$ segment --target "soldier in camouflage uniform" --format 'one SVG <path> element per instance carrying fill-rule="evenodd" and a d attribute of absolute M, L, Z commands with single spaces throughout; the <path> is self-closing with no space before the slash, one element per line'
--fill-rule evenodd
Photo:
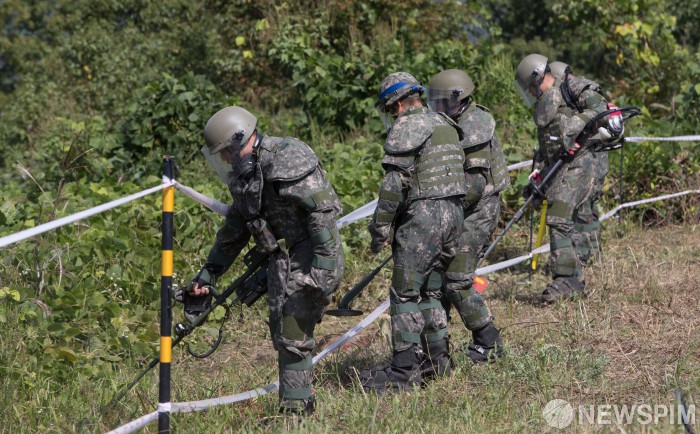
<path fill-rule="evenodd" d="M 451 117 L 464 132 L 465 138 L 459 143 L 465 154 L 464 168 L 468 191 L 464 201 L 464 219 L 462 237 L 463 250 L 455 257 L 455 262 L 468 273 L 469 288 L 464 291 L 444 290 L 443 305 L 449 313 L 450 303 L 454 305 L 465 325 L 472 332 L 473 342 L 469 347 L 468 356 L 476 362 L 487 362 L 491 353 L 498 358 L 501 354 L 501 343 L 499 330 L 493 325 L 493 320 L 482 298 L 472 286 L 480 254 L 497 227 L 500 209 L 500 192 L 511 184 L 502 147 L 495 134 L 495 120 L 486 108 L 473 102 L 470 95 L 476 89 L 469 76 L 463 70 L 451 69 L 439 73 L 433 77 L 428 88 L 428 105 L 435 111 L 444 113 Z"/>
<path fill-rule="evenodd" d="M 602 233 L 599 218 L 598 202 L 602 196 L 602 190 L 609 167 L 608 151 L 593 152 L 595 162 L 594 169 L 594 187 L 591 199 L 584 207 L 590 207 L 590 211 L 586 210 L 579 214 L 585 216 L 586 223 L 576 222 L 575 231 L 581 234 L 585 242 L 577 246 L 577 254 L 584 265 L 588 262 L 591 256 L 598 256 L 600 252 L 600 245 Z M 569 65 L 562 62 L 551 62 L 550 67 L 553 76 L 561 82 L 560 89 L 568 107 L 578 113 L 583 113 L 587 110 L 591 110 L 596 113 L 607 110 L 609 106 L 606 99 L 597 83 L 582 77 L 577 77 L 572 74 Z M 622 133 L 621 129 L 613 126 L 612 133 L 618 135 Z"/>
<path fill-rule="evenodd" d="M 386 172 L 380 189 L 377 208 L 368 228 L 372 237 L 371 250 L 378 253 L 386 244 L 391 244 L 394 264 L 390 293 L 393 355 L 390 365 L 381 365 L 362 372 L 361 380 L 364 388 L 378 392 L 410 390 L 421 382 L 421 364 L 426 353 L 426 363 L 434 365 L 437 376 L 447 374 L 449 369 L 449 352 L 446 314 L 440 302 L 443 276 L 448 288 L 455 291 L 467 291 L 470 285 L 464 267 L 453 267 L 453 260 L 461 249 L 460 242 L 463 218 L 462 199 L 466 193 L 463 168 L 464 156 L 458 144 L 462 132 L 449 117 L 431 111 L 421 103 L 423 88 L 411 74 L 399 72 L 388 76 L 381 83 L 377 107 L 389 131 L 384 147 L 385 154 L 382 164 Z"/>
<path fill-rule="evenodd" d="M 312 414 L 315 401 L 312 391 L 312 351 L 315 345 L 314 330 L 342 277 L 344 260 L 340 237 L 335 222 L 341 211 L 341 204 L 312 148 L 295 138 L 264 136 L 256 130 L 257 119 L 242 107 L 226 107 L 210 118 L 204 130 L 206 146 L 201 150 L 229 187 L 234 201 L 210 251 L 205 264 L 187 290 L 195 299 L 207 294 L 207 285 L 212 285 L 230 266 L 252 236 L 258 248 L 270 254 L 267 277 L 271 335 L 274 347 L 278 351 L 280 412 L 307 415 Z"/>
<path fill-rule="evenodd" d="M 554 78 L 547 63 L 547 58 L 538 54 L 531 54 L 521 61 L 516 72 L 516 86 L 527 103 L 535 102 L 533 118 L 537 126 L 539 147 L 536 159 L 537 168 L 531 176 L 537 178 L 542 170 L 553 165 L 558 159 L 564 159 L 565 163 L 544 187 L 548 202 L 546 221 L 550 231 L 550 269 L 554 278 L 539 298 L 544 302 L 550 302 L 571 297 L 575 293 L 583 293 L 585 283 L 581 280 L 582 266 L 575 249 L 587 242 L 574 230 L 575 224 L 588 224 L 592 218 L 589 204 L 592 197 L 595 183 L 594 170 L 596 164 L 591 145 L 598 138 L 584 130 L 591 118 L 597 114 L 594 110 L 585 110 L 579 114 L 568 107 L 560 89 L 561 81 Z"/>

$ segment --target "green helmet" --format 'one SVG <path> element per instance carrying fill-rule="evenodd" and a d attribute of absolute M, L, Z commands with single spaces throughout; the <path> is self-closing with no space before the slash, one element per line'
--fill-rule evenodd
<path fill-rule="evenodd" d="M 458 69 L 449 69 L 439 73 L 432 78 L 428 87 L 427 100 L 429 107 L 436 112 L 442 112 L 452 117 L 459 115 L 462 109 L 467 106 L 467 102 L 475 87 L 471 79 L 466 72 Z"/>
<path fill-rule="evenodd" d="M 546 74 L 549 70 L 547 57 L 539 54 L 531 54 L 522 59 L 516 70 L 515 79 L 516 87 L 527 104 L 531 106 L 534 102 L 541 94 L 540 86 Z"/>
<path fill-rule="evenodd" d="M 204 136 L 206 145 L 210 154 L 215 154 L 230 146 L 235 150 L 240 150 L 249 140 L 256 128 L 257 118 L 245 109 L 238 106 L 233 106 L 222 109 L 213 115 L 208 121 L 204 129 Z"/>
<path fill-rule="evenodd" d="M 394 119 L 394 115 L 390 112 L 393 105 L 400 100 L 414 94 L 422 95 L 425 89 L 414 76 L 406 72 L 396 72 L 386 77 L 380 84 L 378 100 L 375 105 L 386 128 L 389 129 L 393 125 Z"/>
<path fill-rule="evenodd" d="M 550 63 L 549 66 L 552 74 L 556 79 L 560 80 L 564 80 L 567 74 L 571 74 L 571 69 L 569 65 L 563 62 L 556 61 Z"/>

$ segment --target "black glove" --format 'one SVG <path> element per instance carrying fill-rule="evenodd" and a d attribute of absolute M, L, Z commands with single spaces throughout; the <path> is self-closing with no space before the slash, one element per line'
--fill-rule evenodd
<path fill-rule="evenodd" d="M 561 159 L 567 162 L 573 160 L 575 156 L 582 147 L 574 140 L 570 147 L 561 146 L 559 155 Z"/>
<path fill-rule="evenodd" d="M 543 178 L 540 169 L 534 169 L 528 177 L 529 181 L 528 185 L 524 188 L 522 192 L 522 196 L 527 200 L 533 193 L 540 197 L 544 198 L 544 194 L 541 190 L 539 186 Z"/>
<path fill-rule="evenodd" d="M 175 299 L 184 303 L 184 314 L 187 320 L 192 323 L 204 312 L 210 307 L 212 298 L 214 294 L 213 286 L 216 284 L 216 277 L 211 271 L 203 267 L 200 271 L 184 289 L 178 288 L 173 294 Z M 194 294 L 194 284 L 196 283 L 201 287 L 206 285 L 213 287 L 207 294 L 198 296 Z"/>
<path fill-rule="evenodd" d="M 205 286 L 215 286 L 217 278 L 211 271 L 206 268 L 202 268 L 199 272 L 190 282 L 186 287 L 186 292 L 191 295 L 194 295 L 194 284 L 197 283 L 200 287 Z"/>

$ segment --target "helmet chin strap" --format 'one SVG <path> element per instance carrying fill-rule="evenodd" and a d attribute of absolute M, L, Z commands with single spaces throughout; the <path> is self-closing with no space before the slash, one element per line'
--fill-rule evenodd
<path fill-rule="evenodd" d="M 255 135 L 256 133 L 256 138 L 253 144 L 253 152 L 256 153 L 257 153 L 257 148 L 258 150 L 260 144 L 263 137 L 263 135 L 258 132 L 257 129 L 254 132 Z"/>
<path fill-rule="evenodd" d="M 451 115 L 449 116 L 454 120 L 455 120 L 470 106 L 472 102 L 471 97 L 468 97 L 464 102 L 458 111 Z"/>

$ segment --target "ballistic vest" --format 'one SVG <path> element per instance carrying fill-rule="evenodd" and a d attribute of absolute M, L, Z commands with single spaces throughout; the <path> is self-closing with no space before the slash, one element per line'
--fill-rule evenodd
<path fill-rule="evenodd" d="M 439 113 L 429 112 L 424 106 L 400 116 L 392 127 L 384 147 L 385 156 L 382 164 L 399 166 L 412 176 L 407 196 L 408 201 L 422 199 L 432 199 L 466 195 L 467 189 L 464 178 L 464 153 L 459 145 L 461 129 L 448 117 Z"/>
<path fill-rule="evenodd" d="M 498 193 L 510 185 L 510 179 L 504 154 L 500 143 L 495 135 L 495 121 L 486 107 L 475 104 L 471 104 L 460 116 L 458 122 L 466 137 L 459 143 L 463 148 L 465 156 L 465 170 L 474 167 L 487 168 L 487 184 L 484 190 L 484 195 L 490 195 Z"/>

